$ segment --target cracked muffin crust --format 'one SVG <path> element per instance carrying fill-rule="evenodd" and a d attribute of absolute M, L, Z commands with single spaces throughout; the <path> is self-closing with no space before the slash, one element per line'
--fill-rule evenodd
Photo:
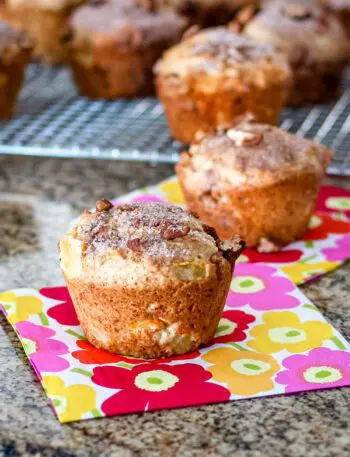
<path fill-rule="evenodd" d="M 154 91 L 152 68 L 165 49 L 178 42 L 187 26 L 187 20 L 172 10 L 158 8 L 154 0 L 147 1 L 135 0 L 120 0 L 108 2 L 100 1 L 80 7 L 71 17 L 70 26 L 70 60 L 75 81 L 79 88 L 81 93 L 92 98 L 104 98 L 111 99 L 119 97 L 131 97 L 148 94 Z"/>
<path fill-rule="evenodd" d="M 267 3 L 260 12 L 251 18 L 247 16 L 245 25 L 241 20 L 240 25 L 244 35 L 259 42 L 273 45 L 286 55 L 293 71 L 293 82 L 288 104 L 295 105 L 313 103 L 330 99 L 338 93 L 341 78 L 349 60 L 350 42 L 342 25 L 336 16 L 323 7 L 318 0 L 275 0 Z"/>
<path fill-rule="evenodd" d="M 67 61 L 67 47 L 64 38 L 66 32 L 67 22 L 70 15 L 75 8 L 85 0 L 2 0 L 2 5 L 0 9 L 2 18 L 15 26 L 28 32 L 34 41 L 34 56 L 38 57 L 44 61 L 51 64 L 58 64 Z"/>
<path fill-rule="evenodd" d="M 157 93 L 164 106 L 170 128 L 175 138 L 186 143 L 190 143 L 198 131 L 208 131 L 223 124 L 229 124 L 238 116 L 248 112 L 253 113 L 257 121 L 275 124 L 283 107 L 289 90 L 290 76 L 289 67 L 284 56 L 277 55 L 272 46 L 261 45 L 224 27 L 208 29 L 186 38 L 179 44 L 167 51 L 155 67 Z"/>
<path fill-rule="evenodd" d="M 272 251 L 302 236 L 307 229 L 315 204 L 324 171 L 332 155 L 330 151 L 323 146 L 302 138 L 291 135 L 276 127 L 243 122 L 231 128 L 221 128 L 215 133 L 204 135 L 198 135 L 196 140 L 181 158 L 176 170 L 189 209 L 197 212 L 201 219 L 215 228 L 222 239 L 229 238 L 235 232 L 244 239 L 249 247 L 257 247 L 262 252 Z"/>
<path fill-rule="evenodd" d="M 33 44 L 31 40 L 25 32 L 17 30 L 5 22 L 0 21 L 0 119 L 6 119 L 10 117 L 14 110 L 18 93 L 22 85 L 25 70 L 31 56 Z"/>
<path fill-rule="evenodd" d="M 106 200 L 97 202 L 95 213 L 85 211 L 76 226 L 61 239 L 59 245 L 62 270 L 82 327 L 89 341 L 96 346 L 115 353 L 144 358 L 157 358 L 181 354 L 195 350 L 202 344 L 208 344 L 214 336 L 223 309 L 230 284 L 235 261 L 245 245 L 239 238 L 222 243 L 217 236 L 215 231 L 179 207 L 162 205 L 157 203 L 140 203 L 115 207 Z"/>

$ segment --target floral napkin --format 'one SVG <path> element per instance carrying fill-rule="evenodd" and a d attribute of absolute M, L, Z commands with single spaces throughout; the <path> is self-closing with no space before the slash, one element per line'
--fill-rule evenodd
<path fill-rule="evenodd" d="M 327 322 L 319 311 L 283 273 L 273 266 L 259 263 L 239 263 L 236 269 L 223 315 L 212 344 L 193 353 L 173 358 L 149 361 L 118 356 L 95 348 L 85 339 L 66 288 L 18 289 L 0 294 L 0 307 L 18 335 L 29 359 L 47 394 L 60 423 L 112 415 L 197 405 L 255 397 L 290 393 L 350 385 L 350 344 Z M 336 249 L 336 239 L 326 249 Z"/>
<path fill-rule="evenodd" d="M 251 249 L 246 249 L 240 258 L 240 262 L 262 263 L 271 265 L 280 268 L 294 283 L 299 285 L 335 269 L 350 257 L 350 191 L 332 186 L 322 186 L 316 207 L 316 211 L 310 223 L 310 228 L 301 241 L 294 242 L 283 248 L 279 253 L 263 254 Z M 185 206 L 185 202 L 176 177 L 173 177 L 154 186 L 146 187 L 114 200 L 114 204 L 142 201 L 169 203 Z"/>

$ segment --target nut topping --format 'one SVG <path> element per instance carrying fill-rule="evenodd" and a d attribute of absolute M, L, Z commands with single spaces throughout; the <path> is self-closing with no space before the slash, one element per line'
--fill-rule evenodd
<path fill-rule="evenodd" d="M 102 199 L 98 201 L 97 200 L 96 207 L 96 211 L 99 212 L 109 211 L 113 206 L 111 202 L 106 199 Z"/>
<path fill-rule="evenodd" d="M 255 146 L 261 143 L 263 137 L 261 133 L 253 132 L 242 131 L 242 130 L 231 129 L 226 132 L 226 135 L 231 139 L 229 140 L 233 141 L 236 146 Z"/>
<path fill-rule="evenodd" d="M 128 240 L 127 245 L 127 247 L 131 250 L 135 252 L 140 252 L 141 250 L 141 246 L 142 244 L 140 238 L 136 238 Z"/>
<path fill-rule="evenodd" d="M 235 237 L 230 240 L 222 241 L 219 246 L 223 254 L 224 258 L 230 262 L 232 266 L 233 265 L 242 252 L 245 246 L 245 242 L 239 238 Z"/>
<path fill-rule="evenodd" d="M 286 3 L 283 7 L 282 10 L 282 14 L 292 19 L 298 20 L 302 20 L 307 19 L 311 17 L 311 12 L 306 6 L 299 4 L 294 3 L 290 3 L 290 4 Z"/>
<path fill-rule="evenodd" d="M 189 232 L 190 231 L 190 227 L 186 225 L 182 226 L 177 224 L 172 224 L 174 225 L 168 225 L 164 227 L 161 231 L 162 237 L 167 240 L 172 240 L 177 238 L 186 236 Z"/>

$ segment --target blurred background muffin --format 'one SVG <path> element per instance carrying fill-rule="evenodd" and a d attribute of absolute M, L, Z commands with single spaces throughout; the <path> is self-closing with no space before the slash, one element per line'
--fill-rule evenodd
<path fill-rule="evenodd" d="M 31 35 L 35 42 L 34 55 L 49 63 L 56 64 L 66 61 L 67 55 L 67 48 L 63 38 L 66 31 L 67 21 L 72 11 L 85 0 L 2 0 L 2 5 L 0 8 L 0 14 L 3 19 L 9 22 L 13 25 L 26 31 Z"/>
<path fill-rule="evenodd" d="M 350 42 L 338 18 L 328 10 L 323 7 L 318 0 L 273 0 L 266 3 L 259 13 L 239 23 L 244 35 L 259 42 L 273 45 L 287 56 L 293 72 L 293 84 L 288 103 L 292 105 L 299 105 L 326 101 L 331 99 L 338 94 L 339 86 L 343 72 L 349 62 Z"/>
<path fill-rule="evenodd" d="M 325 170 L 331 158 L 331 152 L 323 146 L 285 132 L 279 128 L 266 125 L 244 122 L 232 128 L 221 128 L 215 133 L 200 136 L 182 156 L 176 169 L 188 208 L 198 214 L 202 220 L 215 228 L 222 239 L 230 238 L 234 232 L 242 237 L 249 247 L 256 247 L 262 252 L 273 251 L 288 243 L 301 237 L 307 229 L 314 210 L 316 199 Z"/>
<path fill-rule="evenodd" d="M 143 2 L 135 0 L 120 0 L 109 2 L 96 2 L 78 8 L 71 17 L 70 26 L 71 33 L 70 42 L 70 60 L 74 78 L 82 94 L 94 98 L 100 97 L 110 99 L 121 97 L 132 97 L 152 93 L 154 87 L 153 82 L 152 67 L 163 51 L 180 40 L 188 21 L 172 10 L 168 9 L 159 10 L 153 2 Z"/>
<path fill-rule="evenodd" d="M 15 107 L 17 96 L 22 84 L 24 77 L 24 73 L 31 56 L 33 46 L 32 41 L 25 32 L 16 29 L 7 23 L 0 21 L 0 119 L 7 119 L 12 115 Z"/>
<path fill-rule="evenodd" d="M 197 131 L 208 131 L 220 125 L 232 122 L 236 117 L 248 112 L 253 113 L 257 121 L 274 124 L 278 122 L 280 112 L 284 105 L 289 91 L 290 71 L 285 57 L 277 54 L 272 46 L 259 44 L 224 27 L 220 27 L 205 30 L 186 38 L 179 44 L 168 50 L 157 64 L 155 68 L 157 93 L 164 106 L 166 116 L 173 136 L 184 143 L 191 143 Z"/>

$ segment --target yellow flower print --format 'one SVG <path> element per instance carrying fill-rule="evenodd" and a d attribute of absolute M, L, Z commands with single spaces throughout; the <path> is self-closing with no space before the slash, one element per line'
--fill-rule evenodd
<path fill-rule="evenodd" d="M 32 296 L 17 296 L 12 292 L 5 292 L 0 294 L 0 303 L 3 304 L 6 311 L 8 315 L 9 322 L 13 325 L 18 322 L 22 322 L 27 320 L 31 315 L 38 314 L 42 313 L 43 303 L 38 297 Z"/>
<path fill-rule="evenodd" d="M 326 273 L 335 269 L 338 265 L 340 264 L 336 262 L 324 261 L 323 262 L 313 263 L 306 263 L 300 262 L 287 266 L 281 268 L 291 281 L 296 284 L 300 284 L 305 282 L 305 280 L 313 276 Z"/>
<path fill-rule="evenodd" d="M 180 205 L 185 203 L 182 191 L 177 180 L 170 180 L 172 181 L 167 181 L 162 184 L 159 186 L 160 190 L 166 194 L 166 199 L 171 203 Z"/>
<path fill-rule="evenodd" d="M 206 369 L 212 374 L 214 380 L 218 382 L 225 383 L 232 394 L 247 396 L 271 390 L 274 386 L 273 380 L 271 379 L 280 368 L 275 359 L 271 356 L 250 351 L 239 351 L 232 348 L 224 347 L 209 351 L 201 358 L 210 364 L 214 364 Z"/>
<path fill-rule="evenodd" d="M 248 346 L 257 351 L 268 354 L 275 353 L 285 349 L 292 353 L 298 353 L 307 351 L 322 346 L 323 341 L 330 339 L 332 336 L 332 328 L 329 324 L 318 321 L 310 321 L 302 323 L 298 316 L 289 311 L 279 312 L 272 311 L 263 314 L 263 318 L 264 324 L 256 326 L 251 330 L 250 334 L 254 339 L 247 343 Z"/>
<path fill-rule="evenodd" d="M 64 381 L 57 376 L 44 376 L 42 381 L 47 394 L 53 404 L 59 419 L 59 421 L 63 423 L 82 419 L 82 415 L 85 413 L 91 412 L 95 409 L 96 401 L 96 393 L 93 388 L 86 385 L 73 385 L 69 387 L 65 387 Z"/>

